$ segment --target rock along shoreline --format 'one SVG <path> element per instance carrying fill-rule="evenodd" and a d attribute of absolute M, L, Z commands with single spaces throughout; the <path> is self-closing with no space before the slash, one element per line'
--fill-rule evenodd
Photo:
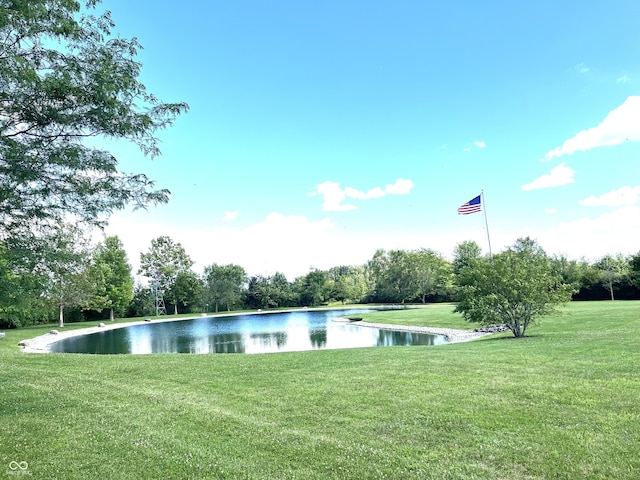
<path fill-rule="evenodd" d="M 398 331 L 404 331 L 440 335 L 446 336 L 448 344 L 467 342 L 492 334 L 489 332 L 478 332 L 470 330 L 463 330 L 447 328 L 442 328 L 423 326 L 411 326 L 391 324 L 377 323 L 358 321 L 350 321 L 346 319 L 348 324 L 364 327 L 375 328 Z"/>

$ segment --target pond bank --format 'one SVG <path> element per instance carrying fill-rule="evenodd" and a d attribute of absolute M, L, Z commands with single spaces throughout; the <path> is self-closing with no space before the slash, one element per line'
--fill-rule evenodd
<path fill-rule="evenodd" d="M 478 332 L 467 330 L 463 330 L 447 328 L 442 328 L 423 326 L 411 326 L 391 324 L 378 323 L 359 321 L 348 321 L 349 324 L 365 327 L 384 329 L 388 330 L 403 331 L 440 335 L 447 337 L 448 343 L 461 343 L 477 339 L 490 334 L 487 332 Z"/>

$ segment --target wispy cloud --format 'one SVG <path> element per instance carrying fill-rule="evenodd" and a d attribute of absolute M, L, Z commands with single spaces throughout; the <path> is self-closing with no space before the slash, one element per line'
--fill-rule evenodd
<path fill-rule="evenodd" d="M 225 212 L 222 219 L 223 222 L 227 222 L 235 220 L 239 213 L 238 211 L 227 211 L 229 212 Z"/>
<path fill-rule="evenodd" d="M 597 197 L 593 195 L 580 201 L 579 204 L 592 207 L 601 206 L 615 207 L 619 206 L 634 205 L 640 203 L 640 186 L 633 187 L 625 186 L 601 195 Z"/>
<path fill-rule="evenodd" d="M 364 192 L 348 186 L 343 189 L 338 182 L 327 181 L 316 186 L 316 190 L 308 195 L 312 196 L 319 195 L 324 196 L 324 201 L 322 207 L 322 211 L 348 211 L 357 209 L 357 206 L 349 203 L 343 203 L 347 198 L 359 200 L 365 200 L 383 197 L 387 195 L 402 195 L 409 194 L 414 185 L 412 181 L 400 178 L 398 178 L 394 184 L 387 184 L 384 188 L 380 187 L 375 187 Z"/>
<path fill-rule="evenodd" d="M 627 74 L 626 73 L 616 79 L 616 83 L 623 84 L 625 84 L 631 82 L 631 77 Z"/>
<path fill-rule="evenodd" d="M 580 62 L 571 68 L 570 70 L 574 71 L 580 74 L 584 74 L 589 73 L 590 69 L 584 62 Z"/>
<path fill-rule="evenodd" d="M 610 112 L 607 116 L 598 126 L 584 130 L 567 140 L 560 146 L 548 152 L 541 161 L 548 161 L 566 155 L 572 154 L 578 151 L 585 151 L 599 147 L 617 145 L 627 141 L 640 142 L 640 96 L 629 96 L 622 105 Z"/>
<path fill-rule="evenodd" d="M 550 208 L 545 210 L 545 213 L 549 214 L 553 214 L 557 213 L 557 209 L 553 208 Z"/>
<path fill-rule="evenodd" d="M 521 187 L 524 191 L 562 186 L 574 183 L 573 175 L 575 174 L 574 170 L 567 166 L 566 163 L 562 163 L 551 170 L 549 174 L 545 174 L 532 181 L 532 182 Z"/>
<path fill-rule="evenodd" d="M 478 140 L 473 142 L 472 146 L 468 146 L 464 148 L 463 149 L 464 152 L 470 152 L 475 148 L 482 149 L 486 148 L 486 143 L 487 142 Z"/>

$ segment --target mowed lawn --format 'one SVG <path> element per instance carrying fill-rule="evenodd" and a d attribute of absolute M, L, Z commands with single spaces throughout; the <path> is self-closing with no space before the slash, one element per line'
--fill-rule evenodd
<path fill-rule="evenodd" d="M 558 317 L 545 318 L 521 340 L 502 334 L 467 343 L 428 347 L 395 347 L 255 355 L 119 355 L 23 354 L 16 342 L 47 332 L 51 327 L 10 331 L 0 342 L 0 476 L 14 479 L 17 473 L 40 479 L 133 478 L 155 479 L 222 478 L 258 479 L 405 478 L 471 479 L 640 479 L 640 302 L 571 303 Z M 469 328 L 449 307 L 379 313 L 364 317 L 371 321 Z M 21 461 L 29 464 L 27 470 L 14 470 Z"/>

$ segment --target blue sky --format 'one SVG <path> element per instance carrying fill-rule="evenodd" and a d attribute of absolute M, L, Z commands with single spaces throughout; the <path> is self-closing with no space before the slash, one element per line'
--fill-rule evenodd
<path fill-rule="evenodd" d="M 165 234 L 182 243 L 200 271 L 206 264 L 238 263 L 251 275 L 284 272 L 290 280 L 315 268 L 363 264 L 379 249 L 433 248 L 449 258 L 457 242 L 474 239 L 487 252 L 487 234 L 482 214 L 458 216 L 455 209 L 484 190 L 492 246 L 495 253 L 525 234 L 537 239 L 548 253 L 593 260 L 607 253 L 636 253 L 640 248 L 640 32 L 637 27 L 640 5 L 637 1 L 525 2 L 497 1 L 366 1 L 281 2 L 243 1 L 140 2 L 105 0 L 121 36 L 138 38 L 142 45 L 143 83 L 163 101 L 187 101 L 191 110 L 160 135 L 163 155 L 152 160 L 125 144 L 112 145 L 124 171 L 147 173 L 160 187 L 172 190 L 171 203 L 144 211 L 120 212 L 112 217 L 107 233 L 121 236 L 134 268 L 154 237 Z"/>

